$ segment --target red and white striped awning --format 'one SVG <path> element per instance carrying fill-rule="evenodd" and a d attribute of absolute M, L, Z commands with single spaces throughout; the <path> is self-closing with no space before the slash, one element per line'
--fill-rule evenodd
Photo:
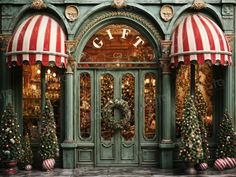
<path fill-rule="evenodd" d="M 226 65 L 231 63 L 231 53 L 226 39 L 224 34 L 217 24 L 207 17 L 199 14 L 194 14 L 186 17 L 177 25 L 173 33 L 172 38 L 172 44 L 170 58 L 171 56 L 171 63 L 178 65 L 179 62 L 183 62 L 184 64 L 188 64 L 192 61 L 196 61 L 201 64 L 208 60 L 213 64 L 219 64 Z"/>
<path fill-rule="evenodd" d="M 8 63 L 16 62 L 19 66 L 20 65 L 25 62 L 27 62 L 32 65 L 41 62 L 45 67 L 52 63 L 59 67 L 66 66 L 67 61 L 66 58 L 67 58 L 65 44 L 66 37 L 62 29 L 58 23 L 52 18 L 48 16 L 44 15 L 36 15 L 30 17 L 24 21 L 19 26 L 15 31 L 10 41 L 9 42 L 6 54 Z"/>

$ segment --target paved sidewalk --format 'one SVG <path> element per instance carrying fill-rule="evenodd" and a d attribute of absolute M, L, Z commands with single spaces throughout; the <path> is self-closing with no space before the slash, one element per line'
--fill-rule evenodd
<path fill-rule="evenodd" d="M 206 171 L 199 171 L 197 175 L 185 175 L 182 171 L 178 169 L 170 170 L 165 170 L 152 167 L 153 168 L 143 167 L 94 167 L 96 168 L 90 167 L 80 167 L 76 169 L 61 169 L 57 168 L 52 171 L 48 172 L 38 171 L 40 170 L 34 170 L 31 172 L 24 171 L 20 171 L 15 175 L 10 176 L 13 177 L 178 177 L 198 176 L 201 177 L 236 177 L 236 168 L 222 171 L 217 171 L 214 169 L 209 169 Z"/>

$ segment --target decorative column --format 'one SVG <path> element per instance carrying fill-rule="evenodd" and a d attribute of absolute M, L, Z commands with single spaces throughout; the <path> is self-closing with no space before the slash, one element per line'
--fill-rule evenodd
<path fill-rule="evenodd" d="M 235 85 L 236 81 L 235 76 L 235 57 L 234 44 L 235 35 L 233 33 L 231 34 L 225 34 L 226 37 L 230 47 L 230 51 L 232 52 L 232 62 L 231 66 L 227 66 L 226 70 L 224 88 L 225 86 L 224 93 L 224 109 L 223 111 L 227 110 L 232 117 L 236 117 L 234 116 L 236 113 L 234 112 L 235 106 L 235 98 L 233 98 L 233 95 L 235 95 L 235 91 L 234 91 L 236 86 Z M 233 122 L 236 127 L 236 119 L 234 119 Z"/>
<path fill-rule="evenodd" d="M 174 144 L 172 140 L 173 129 L 175 121 L 172 118 L 171 114 L 172 110 L 171 103 L 171 79 L 170 62 L 169 53 L 170 49 L 171 41 L 167 40 L 165 40 L 161 42 L 162 50 L 162 57 L 160 60 L 160 65 L 162 69 L 162 119 L 161 123 L 162 136 L 160 146 L 160 168 L 166 169 L 171 168 L 173 168 L 173 154 Z"/>
<path fill-rule="evenodd" d="M 68 52 L 68 59 L 67 70 L 65 73 L 65 102 L 64 106 L 65 112 L 65 121 L 64 119 L 65 125 L 65 139 L 61 145 L 61 146 L 63 150 L 63 168 L 69 168 L 67 169 L 75 168 L 76 162 L 76 148 L 77 146 L 74 139 L 74 125 L 73 106 L 74 102 L 73 100 L 74 96 L 73 85 L 73 76 L 74 72 L 73 72 L 76 68 L 76 61 L 69 51 L 69 49 Z M 73 41 L 66 41 L 67 49 L 71 48 L 74 43 Z"/>
<path fill-rule="evenodd" d="M 6 62 L 5 54 L 8 42 L 10 40 L 11 36 L 12 35 L 0 34 L 0 82 L 1 80 L 0 89 L 0 112 L 3 112 L 4 108 L 5 108 L 6 104 L 11 103 L 13 103 L 13 91 L 10 84 L 10 74 L 9 69 Z"/>

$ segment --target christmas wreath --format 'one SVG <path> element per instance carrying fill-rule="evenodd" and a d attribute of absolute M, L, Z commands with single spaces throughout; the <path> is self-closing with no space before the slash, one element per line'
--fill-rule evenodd
<path fill-rule="evenodd" d="M 102 112 L 102 120 L 109 129 L 115 130 L 117 129 L 128 130 L 130 126 L 131 112 L 129 107 L 128 102 L 122 99 L 115 99 L 107 102 L 107 104 L 103 107 Z M 121 115 L 122 118 L 120 120 L 116 120 L 113 115 L 113 111 L 114 109 L 118 109 L 120 111 Z"/>

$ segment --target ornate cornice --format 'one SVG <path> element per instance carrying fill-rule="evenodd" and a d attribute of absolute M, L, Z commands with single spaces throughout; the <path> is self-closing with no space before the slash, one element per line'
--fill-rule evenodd
<path fill-rule="evenodd" d="M 102 22 L 100 21 L 104 21 L 104 19 L 111 17 L 127 17 L 132 19 L 136 21 L 141 24 L 152 33 L 157 41 L 160 41 L 160 36 L 159 32 L 158 32 L 156 27 L 150 22 L 146 19 L 139 15 L 131 12 L 117 11 L 113 11 L 109 12 L 106 12 L 100 15 L 92 20 L 83 28 L 82 29 L 78 35 L 75 41 L 76 41 L 72 51 L 73 53 L 76 47 L 80 42 L 82 38 L 87 32 L 98 24 Z"/>
<path fill-rule="evenodd" d="M 42 9 L 46 8 L 47 6 L 44 2 L 43 0 L 33 0 L 31 6 L 31 8 L 39 10 Z"/>

